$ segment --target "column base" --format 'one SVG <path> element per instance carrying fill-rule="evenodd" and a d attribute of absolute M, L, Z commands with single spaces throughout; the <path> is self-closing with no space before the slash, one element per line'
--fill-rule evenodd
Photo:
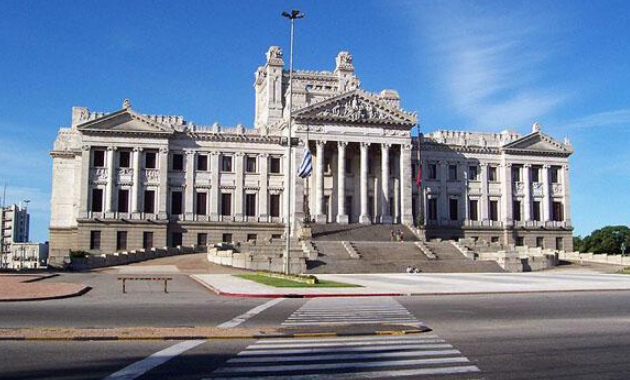
<path fill-rule="evenodd" d="M 327 216 L 324 214 L 319 214 L 315 216 L 315 223 L 320 224 L 326 224 L 327 222 Z"/>
<path fill-rule="evenodd" d="M 194 214 L 192 213 L 185 213 L 184 218 L 185 221 L 193 221 L 194 219 Z"/>
<path fill-rule="evenodd" d="M 349 219 L 348 215 L 337 215 L 337 216 L 336 220 L 338 224 L 344 224 L 344 225 L 349 223 Z"/>
<path fill-rule="evenodd" d="M 393 223 L 393 219 L 391 215 L 384 215 L 380 217 L 380 223 L 383 224 L 391 224 Z"/>
<path fill-rule="evenodd" d="M 372 224 L 371 217 L 370 219 L 369 215 L 361 215 L 359 218 L 359 223 L 362 224 Z"/>

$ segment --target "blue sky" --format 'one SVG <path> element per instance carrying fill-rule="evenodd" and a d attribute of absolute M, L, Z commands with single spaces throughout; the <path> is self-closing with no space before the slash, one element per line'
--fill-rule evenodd
<path fill-rule="evenodd" d="M 69 125 L 71 106 L 85 106 L 98 111 L 119 110 L 123 99 L 129 96 L 135 109 L 146 113 L 177 114 L 201 124 L 252 124 L 254 108 L 253 73 L 264 61 L 264 54 L 270 45 L 280 45 L 288 52 L 288 25 L 279 12 L 294 7 L 303 10 L 308 16 L 299 22 L 296 37 L 296 68 L 332 71 L 337 51 L 350 50 L 363 88 L 372 92 L 391 87 L 400 91 L 404 108 L 419 111 L 422 131 L 441 129 L 491 131 L 510 129 L 527 134 L 534 122 L 541 122 L 544 131 L 561 140 L 567 135 L 576 149 L 571 161 L 572 212 L 577 234 L 585 234 L 607 224 L 628 224 L 630 208 L 630 37 L 630 2 L 626 1 L 336 1 L 42 1 L 0 1 L 0 183 L 8 182 L 7 201 L 31 200 L 33 240 L 47 240 L 51 167 L 50 150 L 59 127 Z"/>

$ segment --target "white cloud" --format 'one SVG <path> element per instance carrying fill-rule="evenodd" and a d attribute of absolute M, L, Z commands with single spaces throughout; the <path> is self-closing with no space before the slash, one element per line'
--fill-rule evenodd
<path fill-rule="evenodd" d="M 420 22 L 421 34 L 426 36 L 435 61 L 440 62 L 437 71 L 437 83 L 444 91 L 450 104 L 470 123 L 469 127 L 480 129 L 502 129 L 510 127 L 525 127 L 547 114 L 567 99 L 569 93 L 544 81 L 545 63 L 552 49 L 545 49 L 541 36 L 547 25 L 530 14 L 510 8 L 502 9 L 486 9 L 474 2 L 452 1 L 435 3 L 421 11 Z"/>
<path fill-rule="evenodd" d="M 568 128 L 582 128 L 605 127 L 616 127 L 630 124 L 630 108 L 611 111 L 606 111 L 585 116 L 566 123 Z"/>

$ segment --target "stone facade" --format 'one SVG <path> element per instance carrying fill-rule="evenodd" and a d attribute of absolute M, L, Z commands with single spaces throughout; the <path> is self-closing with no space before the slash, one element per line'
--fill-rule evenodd
<path fill-rule="evenodd" d="M 272 46 L 267 53 L 267 63 L 256 71 L 254 86 L 256 95 L 254 128 L 199 125 L 178 116 L 148 115 L 137 112 L 126 99 L 120 110 L 110 113 L 93 112 L 83 107 L 73 107 L 71 127 L 60 130 L 51 155 L 53 159 L 53 184 L 51 204 L 50 249 L 51 262 L 57 262 L 72 249 L 100 253 L 180 245 L 207 245 L 223 241 L 269 240 L 283 237 L 286 216 L 292 215 L 292 229 L 298 233 L 305 217 L 319 223 L 400 223 L 411 225 L 425 209 L 421 195 L 434 199 L 437 183 L 426 179 L 420 192 L 414 184 L 418 142 L 409 132 L 417 123 L 417 114 L 401 109 L 399 94 L 394 89 L 373 93 L 362 90 L 354 69 L 352 57 L 347 51 L 337 54 L 335 71 L 293 71 L 292 95 L 289 91 L 289 72 L 285 70 L 281 49 Z M 423 166 L 431 160 L 462 161 L 447 140 L 439 141 L 427 135 L 422 142 Z M 296 169 L 302 160 L 306 147 L 313 155 L 313 174 L 305 179 L 287 171 L 288 158 Z M 446 236 L 450 230 L 469 230 L 464 222 L 460 225 L 427 225 L 426 233 Z M 486 227 L 489 236 L 497 231 L 506 242 L 510 239 L 505 232 L 515 227 L 514 222 Z M 501 160 L 503 148 L 487 146 L 478 159 Z M 292 156 L 287 158 L 288 116 L 288 98 L 293 95 L 291 132 Z M 288 180 L 291 184 L 291 205 L 285 205 Z M 541 160 L 544 165 L 556 165 L 556 161 Z M 513 153 L 522 161 L 531 157 Z M 568 212 L 568 185 L 566 191 L 566 216 Z M 559 162 L 568 165 L 567 154 Z M 564 227 L 571 227 L 568 216 Z"/>

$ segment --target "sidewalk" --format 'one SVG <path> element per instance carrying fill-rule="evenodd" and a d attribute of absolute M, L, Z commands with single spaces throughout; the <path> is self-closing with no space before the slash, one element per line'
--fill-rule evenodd
<path fill-rule="evenodd" d="M 469 294 L 489 294 L 592 291 L 615 290 L 630 290 L 630 275 L 599 274 L 542 273 L 527 273 L 439 274 L 356 274 L 318 275 L 321 279 L 358 285 L 362 287 L 340 288 L 276 288 L 229 275 L 191 275 L 193 279 L 220 295 L 238 297 L 288 298 L 297 297 L 309 298 L 314 297 L 389 296 L 417 296 Z"/>
<path fill-rule="evenodd" d="M 0 302 L 25 301 L 48 300 L 79 296 L 90 290 L 90 287 L 80 284 L 41 282 L 38 281 L 55 276 L 56 275 L 32 275 L 10 274 L 1 274 L 0 277 Z"/>

